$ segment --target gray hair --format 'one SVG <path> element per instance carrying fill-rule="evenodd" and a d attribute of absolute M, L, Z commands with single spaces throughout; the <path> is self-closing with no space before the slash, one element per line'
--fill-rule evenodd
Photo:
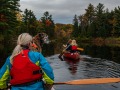
<path fill-rule="evenodd" d="M 78 46 L 77 45 L 76 40 L 72 40 L 71 46 L 72 45 Z"/>
<path fill-rule="evenodd" d="M 21 48 L 22 45 L 26 46 L 30 46 L 29 45 L 32 40 L 32 36 L 30 34 L 26 33 L 23 33 L 18 36 L 17 45 L 14 49 L 10 58 L 10 62 L 12 65 L 14 57 L 19 54 L 22 50 L 22 46 Z"/>

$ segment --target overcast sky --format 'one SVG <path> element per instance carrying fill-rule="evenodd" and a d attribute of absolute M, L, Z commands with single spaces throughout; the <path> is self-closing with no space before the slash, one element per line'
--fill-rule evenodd
<path fill-rule="evenodd" d="M 110 11 L 113 10 L 115 9 L 113 8 L 120 6 L 120 0 L 20 0 L 20 8 L 23 12 L 27 7 L 28 10 L 32 10 L 37 18 L 38 19 L 40 19 L 43 15 L 44 12 L 48 11 L 49 13 L 50 14 L 51 14 L 54 21 L 54 23 L 62 23 L 67 24 L 72 23 L 73 18 L 75 14 L 79 16 L 80 15 L 84 14 L 85 13 L 85 9 L 87 9 L 88 5 L 91 3 L 95 7 L 100 3 L 104 4 L 106 10 L 107 7 Z"/>

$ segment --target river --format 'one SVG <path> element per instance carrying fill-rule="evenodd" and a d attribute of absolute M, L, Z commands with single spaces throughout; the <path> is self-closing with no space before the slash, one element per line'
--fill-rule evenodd
<path fill-rule="evenodd" d="M 47 58 L 49 62 L 53 68 L 55 76 L 55 82 L 60 82 L 72 80 L 82 79 L 91 78 L 91 79 L 94 78 L 99 78 L 116 77 L 120 77 L 120 64 L 116 63 L 115 62 L 104 59 L 97 58 L 93 58 L 85 55 L 81 55 L 81 59 L 77 61 L 73 61 L 75 62 L 68 60 L 62 61 L 58 58 L 58 54 L 48 57 Z M 97 90 L 95 89 L 100 90 L 120 90 L 120 83 L 113 83 L 111 84 L 102 84 L 96 85 L 98 84 L 94 85 L 54 85 L 55 89 L 58 90 Z"/>
<path fill-rule="evenodd" d="M 80 60 L 74 61 L 69 60 L 69 59 L 62 61 L 58 58 L 59 52 L 60 54 L 59 49 L 62 47 L 55 48 L 54 51 L 58 50 L 58 54 L 51 55 L 47 57 L 46 57 L 49 62 L 53 68 L 55 76 L 55 82 L 60 82 L 72 80 L 83 79 L 101 78 L 115 77 L 119 78 L 120 76 L 120 48 L 118 47 L 114 47 L 104 46 L 89 45 L 83 45 L 84 51 L 81 52 L 81 56 Z M 57 90 L 97 90 L 120 90 L 120 83 L 109 83 L 107 84 L 103 84 L 85 85 L 54 85 L 54 88 Z"/>
<path fill-rule="evenodd" d="M 82 48 L 84 48 L 84 51 L 80 52 L 80 59 L 76 61 L 67 60 L 61 61 L 58 57 L 59 54 L 62 49 L 61 48 L 58 44 L 51 44 L 47 45 L 44 45 L 43 50 L 43 54 L 48 61 L 52 67 L 54 72 L 55 78 L 55 82 L 60 82 L 72 80 L 83 79 L 101 78 L 116 77 L 120 77 L 120 47 L 101 46 L 91 45 L 81 45 Z M 54 85 L 55 90 L 120 90 L 120 83 L 109 83 L 107 84 L 103 84 L 85 85 Z M 2 66 L 5 60 L 5 59 L 10 52 L 11 52 L 12 48 L 8 49 L 4 49 L 3 47 L 0 52 L 1 53 L 0 60 L 0 67 Z M 8 51 L 9 53 L 7 53 Z"/>

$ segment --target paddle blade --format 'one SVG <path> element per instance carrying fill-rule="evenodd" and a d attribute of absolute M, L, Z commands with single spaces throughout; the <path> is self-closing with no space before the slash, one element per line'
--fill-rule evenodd
<path fill-rule="evenodd" d="M 85 51 L 84 50 L 83 48 L 77 48 L 77 50 L 81 51 Z"/>
<path fill-rule="evenodd" d="M 85 79 L 73 80 L 65 82 L 62 82 L 54 83 L 58 85 L 59 84 L 64 84 L 77 85 L 85 85 L 90 84 L 88 85 L 93 84 L 100 84 L 111 83 L 120 82 L 120 78 L 96 78 L 92 79 Z"/>

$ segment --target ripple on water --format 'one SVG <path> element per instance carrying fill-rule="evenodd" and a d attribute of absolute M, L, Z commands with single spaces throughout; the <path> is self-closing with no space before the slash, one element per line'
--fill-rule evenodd
<path fill-rule="evenodd" d="M 55 80 L 56 82 L 59 81 L 67 81 L 76 79 L 93 78 L 97 78 L 114 77 L 120 77 L 120 64 L 114 62 L 109 60 L 98 58 L 93 58 L 86 55 L 81 55 L 81 59 L 77 62 L 65 61 L 61 61 L 58 57 L 58 55 L 54 55 L 56 56 L 52 56 L 47 58 L 53 68 L 55 76 Z M 71 85 L 70 87 L 68 86 L 63 87 L 63 84 L 62 86 L 62 90 L 76 90 L 80 90 L 79 88 L 81 88 L 81 89 L 82 90 L 96 90 L 96 88 L 94 85 L 93 87 L 91 86 L 86 89 L 86 88 L 84 89 L 83 87 L 83 86 L 81 87 L 82 86 L 77 87 L 75 86 L 73 84 L 73 88 Z M 108 90 L 110 89 L 104 89 L 106 88 L 113 88 L 111 89 L 110 90 L 119 90 L 119 88 L 115 89 L 112 89 L 114 88 L 113 86 L 107 87 L 109 86 L 104 87 L 99 85 L 99 86 L 97 85 L 98 88 L 100 86 L 99 90 Z M 57 90 L 61 90 L 61 86 L 56 86 Z M 114 85 L 118 87 L 120 85 Z M 77 88 L 75 89 L 74 87 L 75 87 Z M 85 86 L 85 88 L 86 87 L 88 86 Z M 91 88 L 93 89 L 88 89 Z"/>

